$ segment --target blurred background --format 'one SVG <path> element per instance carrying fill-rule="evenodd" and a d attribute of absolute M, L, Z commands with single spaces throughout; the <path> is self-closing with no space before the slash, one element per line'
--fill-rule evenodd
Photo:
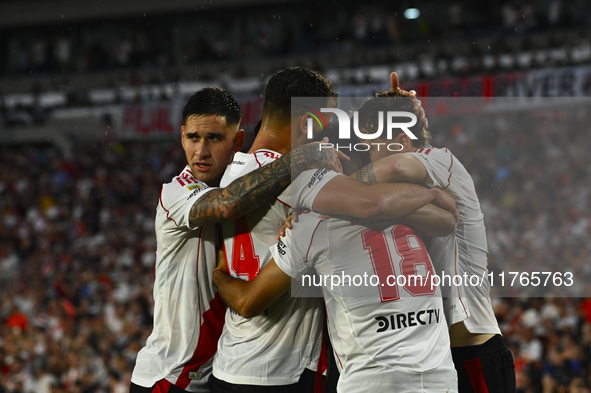
<path fill-rule="evenodd" d="M 443 112 L 433 113 L 434 146 L 448 146 L 473 175 L 485 215 L 492 269 L 553 271 L 566 265 L 575 267 L 580 285 L 591 283 L 591 208 L 590 107 L 583 99 L 591 95 L 591 0 L 461 1 L 324 1 L 206 0 L 78 1 L 1 0 L 0 5 L 0 392 L 127 392 L 134 361 L 152 328 L 152 288 L 155 258 L 154 215 L 160 187 L 185 165 L 180 141 L 181 109 L 191 93 L 210 84 L 226 88 L 237 98 L 243 109 L 243 125 L 250 139 L 262 113 L 262 91 L 270 75 L 284 67 L 302 65 L 318 71 L 332 81 L 341 96 L 364 96 L 389 87 L 389 72 L 397 71 L 405 89 L 415 89 L 420 97 L 471 97 L 527 99 L 517 115 L 511 105 L 498 105 L 492 117 Z M 495 309 L 505 337 L 515 357 L 519 392 L 591 392 L 591 299 L 555 296 L 544 297 L 507 296 L 494 298 Z"/>

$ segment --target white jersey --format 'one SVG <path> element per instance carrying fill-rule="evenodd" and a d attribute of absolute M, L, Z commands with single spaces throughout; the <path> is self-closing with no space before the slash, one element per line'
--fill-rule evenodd
<path fill-rule="evenodd" d="M 409 154 L 417 158 L 425 167 L 432 181 L 428 186 L 433 187 L 437 186 L 448 191 L 455 200 L 460 217 L 456 230 L 445 238 L 433 238 L 429 251 L 438 273 L 442 274 L 463 276 L 466 272 L 469 277 L 474 275 L 483 280 L 483 285 L 452 286 L 451 296 L 443 298 L 449 325 L 462 321 L 470 333 L 501 334 L 492 306 L 490 296 L 490 285 L 487 274 L 487 245 L 484 218 L 471 176 L 459 160 L 446 148 L 442 149 L 429 146 L 415 151 Z"/>
<path fill-rule="evenodd" d="M 277 264 L 285 273 L 307 285 L 322 286 L 326 305 L 330 337 L 341 374 L 338 385 L 338 392 L 366 392 L 371 391 L 406 392 L 414 391 L 437 392 L 457 392 L 457 378 L 451 355 L 450 344 L 439 287 L 430 283 L 434 273 L 432 264 L 422 240 L 408 227 L 375 221 L 368 226 L 339 219 L 320 220 L 318 213 L 308 212 L 300 215 L 293 228 L 271 251 Z M 311 267 L 315 267 L 318 277 L 309 271 Z"/>
<path fill-rule="evenodd" d="M 214 361 L 213 372 L 216 378 L 235 384 L 264 385 L 284 385 L 296 383 L 306 367 L 317 372 L 322 340 L 323 306 L 320 298 L 295 298 L 288 292 L 272 304 L 262 315 L 246 319 L 229 309 L 226 314 L 226 321 Z M 273 203 L 267 203 L 243 217 L 234 221 L 223 223 L 224 243 L 228 271 L 231 275 L 248 281 L 252 280 L 271 258 L 269 247 L 277 242 L 278 231 L 284 223 L 290 208 L 291 190 L 289 186 Z M 279 153 L 266 150 L 259 150 L 252 154 L 236 153 L 233 163 L 227 168 L 220 186 L 224 187 L 234 180 L 281 157 Z"/>
<path fill-rule="evenodd" d="M 157 254 L 153 295 L 154 299 L 154 326 L 145 346 L 138 354 L 132 377 L 132 383 L 145 387 L 151 387 L 163 378 L 182 389 L 192 392 L 210 392 L 208 383 L 218 339 L 222 329 L 226 307 L 212 283 L 212 273 L 216 266 L 215 237 L 214 224 L 191 229 L 188 216 L 192 205 L 205 194 L 213 189 L 194 178 L 188 166 L 180 174 L 162 186 L 155 222 L 157 245 Z"/>

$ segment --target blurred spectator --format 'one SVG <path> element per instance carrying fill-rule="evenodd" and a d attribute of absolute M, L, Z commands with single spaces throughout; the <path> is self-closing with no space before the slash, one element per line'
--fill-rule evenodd
<path fill-rule="evenodd" d="M 157 201 L 159 177 L 170 175 L 167 165 L 182 166 L 182 154 L 163 145 L 117 146 L 116 150 L 109 146 L 92 154 L 84 148 L 67 161 L 52 148 L 23 148 L 3 153 L 0 166 L 0 268 L 0 288 L 2 295 L 0 302 L 0 383 L 10 392 L 52 392 L 57 391 L 108 392 L 128 390 L 130 374 L 138 351 L 151 331 L 151 287 L 153 279 L 155 248 L 152 199 Z M 158 165 L 145 167 L 145 158 Z"/>
<path fill-rule="evenodd" d="M 59 36 L 56 40 L 54 46 L 54 57 L 57 64 L 57 71 L 69 71 L 70 67 L 71 57 L 71 43 L 70 39 L 66 36 Z"/>
<path fill-rule="evenodd" d="M 568 49 L 581 43 L 579 34 L 589 27 L 591 19 L 582 17 L 591 6 L 591 2 L 584 0 L 575 5 L 555 0 L 533 0 L 525 2 L 505 2 L 499 5 L 491 3 L 477 7 L 455 1 L 450 4 L 430 0 L 421 2 L 419 19 L 407 20 L 404 15 L 407 5 L 373 0 L 362 2 L 342 1 L 337 8 L 331 3 L 315 3 L 314 12 L 300 4 L 285 4 L 263 9 L 253 6 L 236 9 L 224 9 L 222 22 L 216 9 L 205 9 L 189 15 L 185 12 L 171 15 L 175 28 L 171 32 L 171 20 L 157 15 L 145 15 L 111 20 L 108 27 L 94 22 L 76 22 L 65 30 L 61 25 L 36 26 L 35 32 L 6 29 L 7 35 L 0 35 L 0 48 L 7 48 L 0 55 L 0 69 L 5 75 L 72 71 L 87 72 L 126 68 L 153 69 L 166 66 L 198 65 L 205 61 L 229 63 L 238 71 L 246 57 L 273 58 L 297 53 L 302 60 L 325 54 L 355 53 L 364 60 L 364 65 L 388 62 L 384 55 L 364 56 L 365 51 L 378 47 L 390 53 L 396 44 L 404 44 L 403 61 L 412 60 L 425 53 L 425 45 L 416 45 L 418 37 L 428 37 L 432 47 L 445 50 L 436 61 L 445 57 L 482 55 L 478 42 L 487 42 L 486 53 L 490 55 L 506 55 L 516 49 L 522 51 L 551 49 L 547 44 L 553 36 L 559 48 Z M 339 56 L 340 66 L 353 66 L 359 58 Z M 568 28 L 565 34 L 555 34 L 557 26 Z M 504 61 L 505 66 L 517 68 L 517 61 Z M 506 37 L 516 44 L 508 51 Z M 437 49 L 428 49 L 429 55 L 438 56 Z M 453 36 L 454 46 L 444 49 Z M 538 65 L 550 59 L 541 55 Z M 326 15 L 332 15 L 331 24 L 326 24 Z M 530 39 L 524 33 L 533 34 Z"/>

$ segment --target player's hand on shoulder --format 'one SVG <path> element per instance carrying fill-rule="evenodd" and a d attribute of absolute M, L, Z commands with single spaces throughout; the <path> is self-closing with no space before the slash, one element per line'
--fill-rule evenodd
<path fill-rule="evenodd" d="M 286 236 L 286 229 L 288 228 L 293 231 L 293 226 L 292 222 L 297 224 L 298 220 L 298 216 L 301 211 L 296 210 L 292 210 L 285 220 L 284 225 L 280 228 L 279 233 L 277 240 L 281 240 L 281 238 Z"/>
<path fill-rule="evenodd" d="M 449 211 L 455 216 L 456 225 L 459 221 L 459 213 L 457 209 L 456 203 L 453 197 L 443 190 L 437 187 L 435 187 L 430 190 L 435 193 L 435 199 L 431 202 L 435 205 L 441 208 Z"/>
<path fill-rule="evenodd" d="M 297 213 L 293 210 L 287 217 L 283 225 L 279 230 L 279 235 L 277 239 L 279 241 L 283 237 L 286 235 L 286 228 L 293 229 L 291 223 L 293 215 L 295 214 L 297 218 Z"/>
<path fill-rule="evenodd" d="M 327 168 L 339 173 L 343 173 L 343 171 L 340 160 L 350 161 L 349 157 L 328 144 L 329 138 L 325 138 L 319 142 L 314 142 L 300 146 L 293 151 L 292 163 L 297 171 L 300 172 L 307 170 L 319 168 Z"/>

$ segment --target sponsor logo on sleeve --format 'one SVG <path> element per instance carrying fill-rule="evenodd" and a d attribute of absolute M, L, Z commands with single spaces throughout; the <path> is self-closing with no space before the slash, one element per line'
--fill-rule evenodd
<path fill-rule="evenodd" d="M 193 190 L 189 196 L 188 196 L 187 200 L 189 200 L 194 197 L 200 192 L 204 190 L 205 188 L 199 184 L 194 184 L 196 185 L 186 186 L 187 189 L 192 190 Z"/>
<path fill-rule="evenodd" d="M 311 188 L 314 184 L 322 179 L 330 170 L 326 168 L 321 168 L 323 169 L 318 169 L 314 174 L 308 184 L 308 188 Z"/>
<path fill-rule="evenodd" d="M 199 184 L 193 184 L 195 185 L 190 185 L 185 187 L 189 190 L 193 190 L 197 188 L 202 189 L 203 187 Z"/>

